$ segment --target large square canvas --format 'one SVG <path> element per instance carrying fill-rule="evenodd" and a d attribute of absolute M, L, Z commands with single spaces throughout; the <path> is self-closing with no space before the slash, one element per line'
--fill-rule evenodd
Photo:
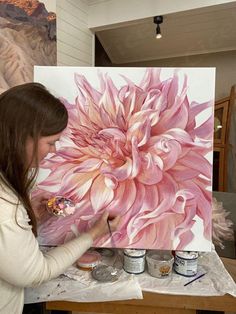
<path fill-rule="evenodd" d="M 215 68 L 107 68 L 85 67 L 36 67 L 34 80 L 43 84 L 66 105 L 69 115 L 69 123 L 58 144 L 56 153 L 47 157 L 41 164 L 37 185 L 32 194 L 33 199 L 61 195 L 71 199 L 76 203 L 76 210 L 73 215 L 58 218 L 49 214 L 46 209 L 37 213 L 39 220 L 39 240 L 41 244 L 54 245 L 66 242 L 77 234 L 85 232 L 101 215 L 106 210 L 113 216 L 118 214 L 122 217 L 119 229 L 113 233 L 112 242 L 109 234 L 97 240 L 93 245 L 102 247 L 135 248 L 207 251 L 211 250 L 212 174 L 213 115 L 215 75 Z"/>

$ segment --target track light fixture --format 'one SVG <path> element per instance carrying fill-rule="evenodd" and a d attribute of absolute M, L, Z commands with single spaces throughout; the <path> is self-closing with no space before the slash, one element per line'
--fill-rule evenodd
<path fill-rule="evenodd" d="M 158 39 L 162 38 L 160 26 L 161 23 L 163 23 L 163 16 L 155 16 L 153 20 L 154 23 L 157 24 L 156 29 L 156 38 Z"/>

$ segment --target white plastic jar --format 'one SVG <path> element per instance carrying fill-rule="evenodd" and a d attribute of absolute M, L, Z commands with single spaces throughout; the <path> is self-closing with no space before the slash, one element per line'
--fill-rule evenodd
<path fill-rule="evenodd" d="M 148 272 L 151 276 L 159 278 L 165 278 L 171 274 L 173 262 L 174 262 L 174 258 L 170 251 L 159 250 L 150 250 L 146 255 L 147 264 L 148 268 Z"/>

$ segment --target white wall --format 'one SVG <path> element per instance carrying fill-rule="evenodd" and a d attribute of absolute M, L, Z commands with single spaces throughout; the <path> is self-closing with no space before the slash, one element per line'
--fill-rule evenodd
<path fill-rule="evenodd" d="M 56 15 L 57 13 L 57 65 L 62 66 L 92 66 L 94 63 L 94 36 L 88 28 L 88 5 L 86 0 L 57 0 Z"/>
<path fill-rule="evenodd" d="M 157 60 L 138 62 L 126 64 L 119 64 L 119 66 L 138 67 L 175 67 L 216 67 L 216 92 L 215 96 L 216 100 L 229 96 L 231 87 L 232 85 L 236 85 L 236 51 L 229 51 L 227 52 L 223 52 L 208 54 L 180 57 L 168 59 Z"/>
<path fill-rule="evenodd" d="M 56 14 L 56 0 L 41 0 L 41 2 L 43 2 L 48 12 L 55 12 Z"/>
<path fill-rule="evenodd" d="M 132 21 L 152 17 L 155 15 L 163 15 L 205 7 L 218 5 L 228 3 L 232 3 L 235 1 L 227 0 L 183 0 L 179 1 L 175 0 L 88 0 L 89 6 L 89 15 L 88 24 L 89 28 L 97 31 L 112 28 L 117 24 L 122 23 L 123 26 L 130 23 Z"/>

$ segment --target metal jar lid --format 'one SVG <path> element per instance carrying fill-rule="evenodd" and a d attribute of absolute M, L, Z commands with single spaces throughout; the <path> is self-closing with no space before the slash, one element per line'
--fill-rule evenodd
<path fill-rule="evenodd" d="M 177 256 L 183 259 L 191 260 L 192 259 L 197 259 L 198 257 L 198 252 L 192 251 L 177 251 L 175 252 L 176 256 Z"/>
<path fill-rule="evenodd" d="M 141 257 L 145 256 L 146 252 L 146 250 L 144 249 L 124 249 L 124 255 L 132 257 Z"/>

